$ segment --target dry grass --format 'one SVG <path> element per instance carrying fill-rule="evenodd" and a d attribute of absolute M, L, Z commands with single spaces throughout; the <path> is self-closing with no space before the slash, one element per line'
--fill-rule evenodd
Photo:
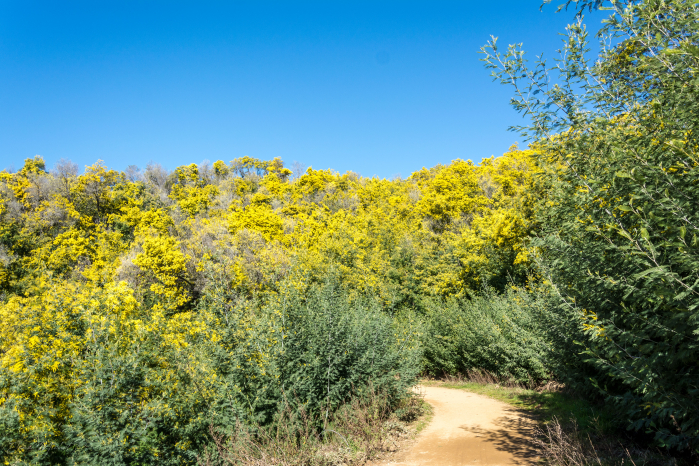
<path fill-rule="evenodd" d="M 584 445 L 580 440 L 580 436 L 577 430 L 577 425 L 573 424 L 571 429 L 565 430 L 556 417 L 552 421 L 537 429 L 537 437 L 534 441 L 540 452 L 542 457 L 546 458 L 551 464 L 563 466 L 582 466 L 595 462 L 599 464 L 601 462 L 592 442 Z"/>
<path fill-rule="evenodd" d="M 485 385 L 491 384 L 511 388 L 527 388 L 522 384 L 518 383 L 512 378 L 505 378 L 483 370 L 470 370 L 466 374 L 448 375 L 440 379 L 446 383 L 453 384 L 475 383 Z"/>
<path fill-rule="evenodd" d="M 510 377 L 499 376 L 484 370 L 469 370 L 466 374 L 446 375 L 439 380 L 447 384 L 464 384 L 473 383 L 483 385 L 492 385 L 497 387 L 501 387 L 524 390 L 535 390 L 539 392 L 550 391 L 559 391 L 565 388 L 563 384 L 553 381 L 549 381 L 543 384 L 538 384 L 533 381 L 526 383 L 517 382 L 514 378 Z"/>
<path fill-rule="evenodd" d="M 424 412 L 422 397 L 410 396 L 395 410 L 391 410 L 380 394 L 371 393 L 365 400 L 356 399 L 340 408 L 327 420 L 312 417 L 302 409 L 294 412 L 287 404 L 272 427 L 252 429 L 239 424 L 229 435 L 211 430 L 214 446 L 200 460 L 200 464 L 207 466 L 222 465 L 253 466 L 323 466 L 363 464 L 367 461 L 378 458 L 387 452 L 395 451 L 402 439 L 409 437 L 413 430 L 412 425 Z"/>
<path fill-rule="evenodd" d="M 697 456 L 673 456 L 665 450 L 651 447 L 649 439 L 640 439 L 637 434 L 625 431 L 623 424 L 601 405 L 592 404 L 556 381 L 543 384 L 520 384 L 511 379 L 497 376 L 488 372 L 475 370 L 463 375 L 447 376 L 439 380 L 424 380 L 425 384 L 437 384 L 452 388 L 462 389 L 489 396 L 535 414 L 540 422 L 534 442 L 544 463 L 553 466 L 679 466 L 699 464 Z"/>
<path fill-rule="evenodd" d="M 691 464 L 671 456 L 666 452 L 654 448 L 642 447 L 631 439 L 619 436 L 597 433 L 583 433 L 579 431 L 577 424 L 573 421 L 563 424 L 555 417 L 537 429 L 537 435 L 534 442 L 540 452 L 541 457 L 545 459 L 548 464 L 558 466 L 589 466 L 593 465 L 602 466 L 612 465 L 647 466 L 676 466 L 680 464 Z"/>
<path fill-rule="evenodd" d="M 494 374 L 484 371 L 473 370 L 468 372 L 467 374 L 447 375 L 439 379 L 423 379 L 421 383 L 425 385 L 438 385 L 450 388 L 462 389 L 490 397 L 516 406 L 522 408 L 533 408 L 536 404 L 531 403 L 530 396 L 538 393 L 559 391 L 561 388 L 561 384 L 548 384 L 536 387 L 532 389 L 523 384 L 517 382 L 511 378 L 500 377 Z"/>

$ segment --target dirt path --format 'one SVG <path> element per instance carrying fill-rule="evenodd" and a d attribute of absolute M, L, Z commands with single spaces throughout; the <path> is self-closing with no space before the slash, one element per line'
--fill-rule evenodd
<path fill-rule="evenodd" d="M 536 455 L 529 442 L 535 421 L 525 413 L 508 405 L 484 396 L 460 390 L 437 387 L 420 387 L 425 394 L 425 400 L 434 407 L 434 416 L 431 422 L 419 435 L 414 446 L 381 465 L 388 466 L 439 466 L 484 465 L 492 466 L 501 465 L 528 465 L 536 462 Z"/>

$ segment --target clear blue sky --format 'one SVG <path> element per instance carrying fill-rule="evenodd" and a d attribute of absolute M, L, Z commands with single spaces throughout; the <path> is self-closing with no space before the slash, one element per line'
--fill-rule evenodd
<path fill-rule="evenodd" d="M 63 157 L 84 166 L 101 159 L 111 168 L 123 169 L 131 163 L 143 167 L 151 160 L 171 169 L 186 163 L 232 159 L 246 155 L 263 159 L 281 157 L 288 166 L 296 160 L 307 166 L 391 177 L 460 158 L 478 162 L 484 157 L 502 154 L 519 137 L 506 128 L 523 120 L 508 105 L 511 90 L 492 81 L 479 59 L 479 49 L 493 34 L 500 37 L 500 45 L 522 41 L 531 56 L 544 51 L 550 58 L 559 45 L 564 25 L 572 21 L 572 13 L 555 13 L 555 3 L 539 11 L 540 0 L 492 1 L 265 1 L 64 1 L 0 0 L 0 168 L 22 166 L 23 159 L 40 153 L 50 166 Z"/>

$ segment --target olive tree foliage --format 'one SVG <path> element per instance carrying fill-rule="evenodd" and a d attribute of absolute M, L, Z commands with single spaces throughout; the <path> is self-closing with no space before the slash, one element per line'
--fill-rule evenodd
<path fill-rule="evenodd" d="M 530 65 L 520 44 L 500 51 L 495 37 L 483 48 L 484 60 L 496 79 L 515 88 L 511 106 L 529 118 L 530 125 L 513 128 L 532 141 L 544 174 L 540 181 L 551 189 L 537 207 L 541 230 L 533 244 L 539 248 L 542 272 L 560 296 L 560 312 L 579 320 L 585 328 L 579 339 L 577 370 L 583 365 L 591 383 L 619 407 L 632 428 L 653 432 L 658 443 L 672 448 L 699 448 L 699 43 L 699 9 L 696 2 L 679 0 L 569 1 L 564 7 L 575 6 L 576 20 L 567 27 L 559 56 L 551 63 L 539 57 Z M 582 13 L 594 10 L 608 13 L 597 36 L 599 53 L 591 53 L 590 39 Z"/>

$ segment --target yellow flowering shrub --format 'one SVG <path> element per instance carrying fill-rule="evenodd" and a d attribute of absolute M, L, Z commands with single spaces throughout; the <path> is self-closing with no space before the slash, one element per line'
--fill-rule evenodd
<path fill-rule="evenodd" d="M 231 232 L 235 232 L 246 229 L 258 232 L 268 241 L 284 239 L 284 229 L 283 220 L 264 202 L 260 202 L 250 205 L 242 211 L 235 211 L 230 214 L 228 224 Z"/>
<path fill-rule="evenodd" d="M 170 236 L 147 236 L 143 241 L 142 246 L 143 252 L 137 255 L 133 262 L 143 270 L 150 272 L 156 281 L 150 288 L 154 293 L 174 301 L 179 305 L 187 301 L 188 296 L 181 282 L 186 281 L 185 274 L 186 257 L 179 249 L 179 242 Z"/>
<path fill-rule="evenodd" d="M 360 340 L 369 352 L 369 336 L 381 333 L 386 357 L 381 370 L 417 371 L 416 313 L 425 313 L 429 299 L 467 296 L 487 284 L 502 288 L 508 277 L 525 281 L 529 264 L 526 238 L 532 226 L 531 187 L 536 169 L 529 152 L 516 150 L 478 165 L 461 160 L 417 172 L 407 179 L 385 180 L 310 168 L 294 181 L 280 159 L 265 161 L 249 157 L 206 165 L 185 165 L 169 174 L 149 167 L 136 182 L 98 162 L 79 174 L 73 171 L 45 172 L 41 159 L 29 159 L 20 173 L 0 173 L 0 366 L 0 414 L 11 426 L 13 443 L 2 446 L 17 461 L 33 453 L 45 464 L 60 463 L 75 451 L 94 459 L 97 452 L 116 451 L 130 462 L 194 463 L 201 448 L 199 441 L 215 419 L 272 419 L 283 384 L 306 379 L 327 385 L 321 360 L 327 360 L 321 332 L 335 332 L 332 342 L 354 376 L 337 380 L 338 397 L 350 395 L 356 374 L 377 369 L 359 367 L 369 360 L 353 349 Z M 311 407 L 323 404 L 310 388 L 295 384 Z M 381 382 L 389 385 L 412 380 L 392 375 Z M 41 451 L 30 450 L 34 444 L 46 445 Z"/>

